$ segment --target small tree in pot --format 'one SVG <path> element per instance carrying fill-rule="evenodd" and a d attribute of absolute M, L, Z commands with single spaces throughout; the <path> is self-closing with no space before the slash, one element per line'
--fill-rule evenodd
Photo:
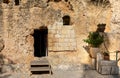
<path fill-rule="evenodd" d="M 90 54 L 92 58 L 96 58 L 96 53 L 99 52 L 99 46 L 103 43 L 104 39 L 105 38 L 98 33 L 100 32 L 90 32 L 88 38 L 83 40 L 85 41 L 84 42 L 88 43 L 89 44 L 91 48 L 90 49 Z M 95 51 L 93 51 L 94 48 Z"/>

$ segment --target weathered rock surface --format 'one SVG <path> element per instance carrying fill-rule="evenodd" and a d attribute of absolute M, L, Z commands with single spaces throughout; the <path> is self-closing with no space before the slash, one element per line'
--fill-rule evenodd
<path fill-rule="evenodd" d="M 108 33 L 109 43 L 108 47 L 110 51 L 115 51 L 115 50 L 120 48 L 119 43 L 120 45 L 119 37 L 120 39 L 119 28 L 119 19 L 120 15 L 119 10 L 119 1 L 116 1 L 110 0 L 110 4 L 104 7 L 104 3 L 98 4 L 97 2 L 97 5 L 91 2 L 91 0 L 69 0 L 68 2 L 62 1 L 57 2 L 51 1 L 47 2 L 47 0 L 21 0 L 19 5 L 16 6 L 14 1 L 10 0 L 10 3 L 7 4 L 0 1 L 0 37 L 3 41 L 4 42 L 0 41 L 0 49 L 6 58 L 9 58 L 10 60 L 18 65 L 18 68 L 21 67 L 20 71 L 18 72 L 26 72 L 30 73 L 29 70 L 29 65 L 30 61 L 34 60 L 34 39 L 32 35 L 31 37 L 31 33 L 33 33 L 34 29 L 38 29 L 42 26 L 47 26 L 48 30 L 48 58 L 53 68 L 57 69 L 61 69 L 66 68 L 64 69 L 68 70 L 74 67 L 76 68 L 74 69 L 78 69 L 81 67 L 81 63 L 84 64 L 90 64 L 89 58 L 89 54 L 87 53 L 83 47 L 83 46 L 87 44 L 83 42 L 83 39 L 85 39 L 90 31 L 95 31 L 97 27 L 97 24 L 101 23 L 105 23 L 106 24 L 106 28 L 105 32 Z M 63 17 L 67 15 L 70 17 L 70 25 L 63 25 Z M 6 61 L 7 65 L 9 63 L 7 59 Z"/>
<path fill-rule="evenodd" d="M 4 42 L 1 38 L 0 41 L 0 53 L 4 48 Z"/>

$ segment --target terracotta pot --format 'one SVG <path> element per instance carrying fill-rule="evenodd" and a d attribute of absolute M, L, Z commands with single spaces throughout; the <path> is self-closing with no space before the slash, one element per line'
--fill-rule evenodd
<path fill-rule="evenodd" d="M 95 47 L 91 47 L 90 50 L 90 55 L 92 58 L 96 58 L 98 52 L 99 54 L 100 50 L 100 49 Z"/>
<path fill-rule="evenodd" d="M 107 55 L 105 56 L 104 54 L 104 60 L 110 60 L 109 56 Z"/>

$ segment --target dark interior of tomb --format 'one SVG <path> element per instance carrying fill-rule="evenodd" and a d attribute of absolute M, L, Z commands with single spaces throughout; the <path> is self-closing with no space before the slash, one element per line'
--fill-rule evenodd
<path fill-rule="evenodd" d="M 60 2 L 62 0 L 54 0 L 54 2 Z"/>
<path fill-rule="evenodd" d="M 42 27 L 39 29 L 35 29 L 34 32 L 33 37 L 34 35 L 34 56 L 39 57 L 46 56 L 47 54 L 47 39 L 48 29 L 46 27 Z"/>

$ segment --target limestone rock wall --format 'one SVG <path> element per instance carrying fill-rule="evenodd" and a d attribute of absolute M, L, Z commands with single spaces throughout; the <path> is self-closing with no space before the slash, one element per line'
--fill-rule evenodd
<path fill-rule="evenodd" d="M 119 1 L 110 0 L 112 5 L 112 9 L 111 7 L 112 11 L 112 15 L 111 24 L 111 30 L 112 28 L 111 32 L 115 33 L 119 33 L 119 31 L 120 27 L 119 29 L 120 21 L 120 15 L 119 17 L 120 12 L 118 6 L 119 8 Z"/>
<path fill-rule="evenodd" d="M 34 48 L 33 46 L 34 42 L 34 38 L 30 35 L 33 34 L 34 29 L 39 29 L 39 27 L 43 26 L 47 26 L 48 30 L 48 57 L 50 61 L 53 68 L 65 69 L 69 69 L 73 67 L 79 68 L 80 65 L 84 65 L 89 64 L 89 55 L 85 49 L 84 50 L 83 46 L 88 45 L 82 41 L 88 36 L 88 32 L 93 31 L 95 31 L 97 27 L 97 24 L 101 23 L 105 23 L 106 25 L 106 31 L 108 34 L 109 41 L 110 43 L 109 47 L 110 51 L 115 49 L 116 51 L 116 46 L 111 45 L 114 44 L 112 43 L 116 44 L 116 39 L 119 39 L 119 34 L 115 34 L 112 32 L 118 32 L 114 30 L 119 28 L 119 24 L 118 20 L 114 16 L 118 15 L 118 11 L 116 15 L 116 10 L 113 9 L 119 9 L 114 7 L 118 5 L 116 5 L 111 2 L 112 6 L 112 10 L 111 11 L 111 6 L 106 6 L 104 7 L 99 5 L 93 5 L 93 3 L 89 0 L 71 0 L 68 2 L 63 1 L 57 2 L 51 1 L 47 2 L 47 0 L 21 0 L 19 5 L 15 5 L 15 4 L 14 0 L 10 0 L 9 4 L 3 3 L 1 1 L 0 5 L 3 9 L 0 9 L 0 30 L 3 30 L 4 32 L 2 35 L 5 47 L 2 51 L 3 55 L 18 64 L 22 64 L 26 65 L 22 68 L 25 68 L 27 72 L 28 70 L 29 72 L 29 66 L 30 61 L 34 60 Z M 63 25 L 63 21 L 62 17 L 66 16 L 64 15 L 69 15 L 70 17 L 70 25 L 67 26 Z M 111 18 L 113 20 L 114 17 L 117 23 L 118 24 L 111 22 Z M 114 29 L 114 25 L 116 26 Z"/>
<path fill-rule="evenodd" d="M 120 21 L 120 11 L 119 10 L 120 10 L 119 8 L 120 1 L 114 1 L 114 0 L 110 0 L 110 3 L 111 3 L 111 11 L 112 11 L 112 16 L 111 16 L 111 23 L 110 23 L 110 28 L 111 28 L 110 34 L 111 33 L 111 38 L 110 39 L 111 44 L 109 48 L 110 48 L 110 51 L 120 50 L 120 41 L 119 40 L 120 39 L 120 33 L 119 33 L 119 29 L 120 29 L 120 22 L 119 22 Z M 111 53 L 111 57 L 112 59 L 115 59 L 115 57 L 116 55 Z M 120 58 L 120 53 L 118 54 L 118 58 Z M 119 62 L 119 65 L 120 65 L 120 62 Z M 112 47 L 111 49 L 110 47 Z"/>
<path fill-rule="evenodd" d="M 0 35 L 1 36 L 3 30 L 2 19 L 3 12 L 2 9 L 0 9 L 0 32 L 1 30 Z M 1 4 L 0 7 L 0 8 L 2 8 Z"/>
<path fill-rule="evenodd" d="M 48 36 L 48 41 L 49 39 L 48 44 L 48 48 L 49 46 L 48 50 L 51 51 L 59 51 L 57 52 L 64 51 L 68 51 L 66 50 L 71 51 L 75 51 L 76 49 L 76 40 L 75 35 L 74 26 L 61 26 L 63 25 L 60 26 L 54 25 L 54 27 L 50 27 L 50 25 L 48 29 L 49 29 Z"/>
<path fill-rule="evenodd" d="M 4 47 L 3 34 L 4 30 L 3 32 L 3 21 L 2 23 L 3 19 L 3 15 L 2 4 L 1 6 L 2 1 L 0 1 L 0 53 L 2 51 Z"/>

